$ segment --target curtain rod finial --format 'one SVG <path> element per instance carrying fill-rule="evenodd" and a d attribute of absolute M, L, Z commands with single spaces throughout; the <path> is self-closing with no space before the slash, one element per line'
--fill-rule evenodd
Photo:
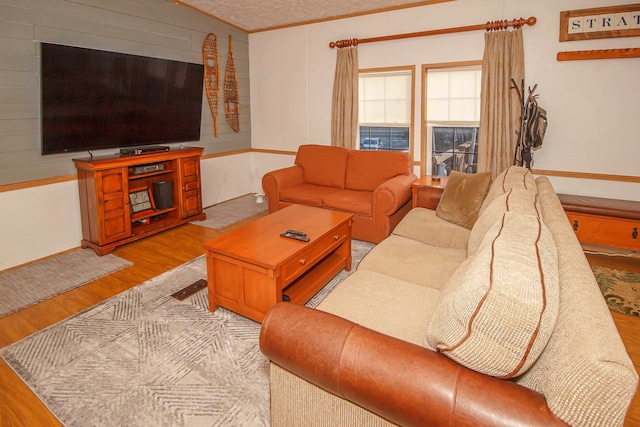
<path fill-rule="evenodd" d="M 534 16 L 530 17 L 526 20 L 526 24 L 530 26 L 531 26 L 535 25 L 537 21 L 536 17 L 532 17 Z"/>

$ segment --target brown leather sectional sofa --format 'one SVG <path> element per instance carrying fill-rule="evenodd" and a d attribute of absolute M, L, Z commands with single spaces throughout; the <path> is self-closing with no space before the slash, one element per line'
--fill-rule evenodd
<path fill-rule="evenodd" d="M 261 350 L 270 360 L 271 426 L 541 426 L 562 425 L 585 426 L 621 426 L 638 384 L 638 376 L 618 333 L 600 289 L 550 181 L 545 177 L 534 178 L 529 170 L 513 166 L 493 180 L 471 229 L 449 222 L 430 209 L 413 208 L 387 238 L 373 248 L 352 272 L 314 309 L 282 303 L 274 307 L 263 320 L 260 341 Z M 440 204 L 444 203 L 451 176 Z"/>

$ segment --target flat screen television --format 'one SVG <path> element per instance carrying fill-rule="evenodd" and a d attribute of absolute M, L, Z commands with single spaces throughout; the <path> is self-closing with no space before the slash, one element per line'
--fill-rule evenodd
<path fill-rule="evenodd" d="M 200 139 L 203 85 L 203 65 L 120 53 L 43 43 L 41 47 L 41 103 L 42 155 L 50 154 L 179 142 L 196 141 Z"/>

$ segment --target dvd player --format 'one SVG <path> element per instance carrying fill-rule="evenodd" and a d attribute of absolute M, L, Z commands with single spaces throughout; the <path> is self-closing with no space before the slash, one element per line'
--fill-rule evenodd
<path fill-rule="evenodd" d="M 158 145 L 156 146 L 146 146 L 127 148 L 120 148 L 120 155 L 137 155 L 153 153 L 170 151 L 170 146 L 162 146 Z"/>

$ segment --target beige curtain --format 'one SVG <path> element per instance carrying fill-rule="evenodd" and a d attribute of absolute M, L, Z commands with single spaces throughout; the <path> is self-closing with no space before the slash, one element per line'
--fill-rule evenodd
<path fill-rule="evenodd" d="M 511 31 L 495 31 L 485 33 L 485 47 L 482 69 L 480 120 L 478 151 L 478 172 L 491 172 L 494 178 L 513 163 L 513 157 L 517 142 L 517 133 L 520 123 L 521 105 L 516 91 L 510 89 L 511 79 L 515 80 L 519 86 L 524 77 L 524 52 L 522 30 L 518 29 Z"/>
<path fill-rule="evenodd" d="M 352 149 L 356 148 L 356 144 L 358 129 L 358 57 L 357 46 L 341 48 L 337 50 L 337 57 L 333 90 L 331 134 L 331 145 Z"/>

